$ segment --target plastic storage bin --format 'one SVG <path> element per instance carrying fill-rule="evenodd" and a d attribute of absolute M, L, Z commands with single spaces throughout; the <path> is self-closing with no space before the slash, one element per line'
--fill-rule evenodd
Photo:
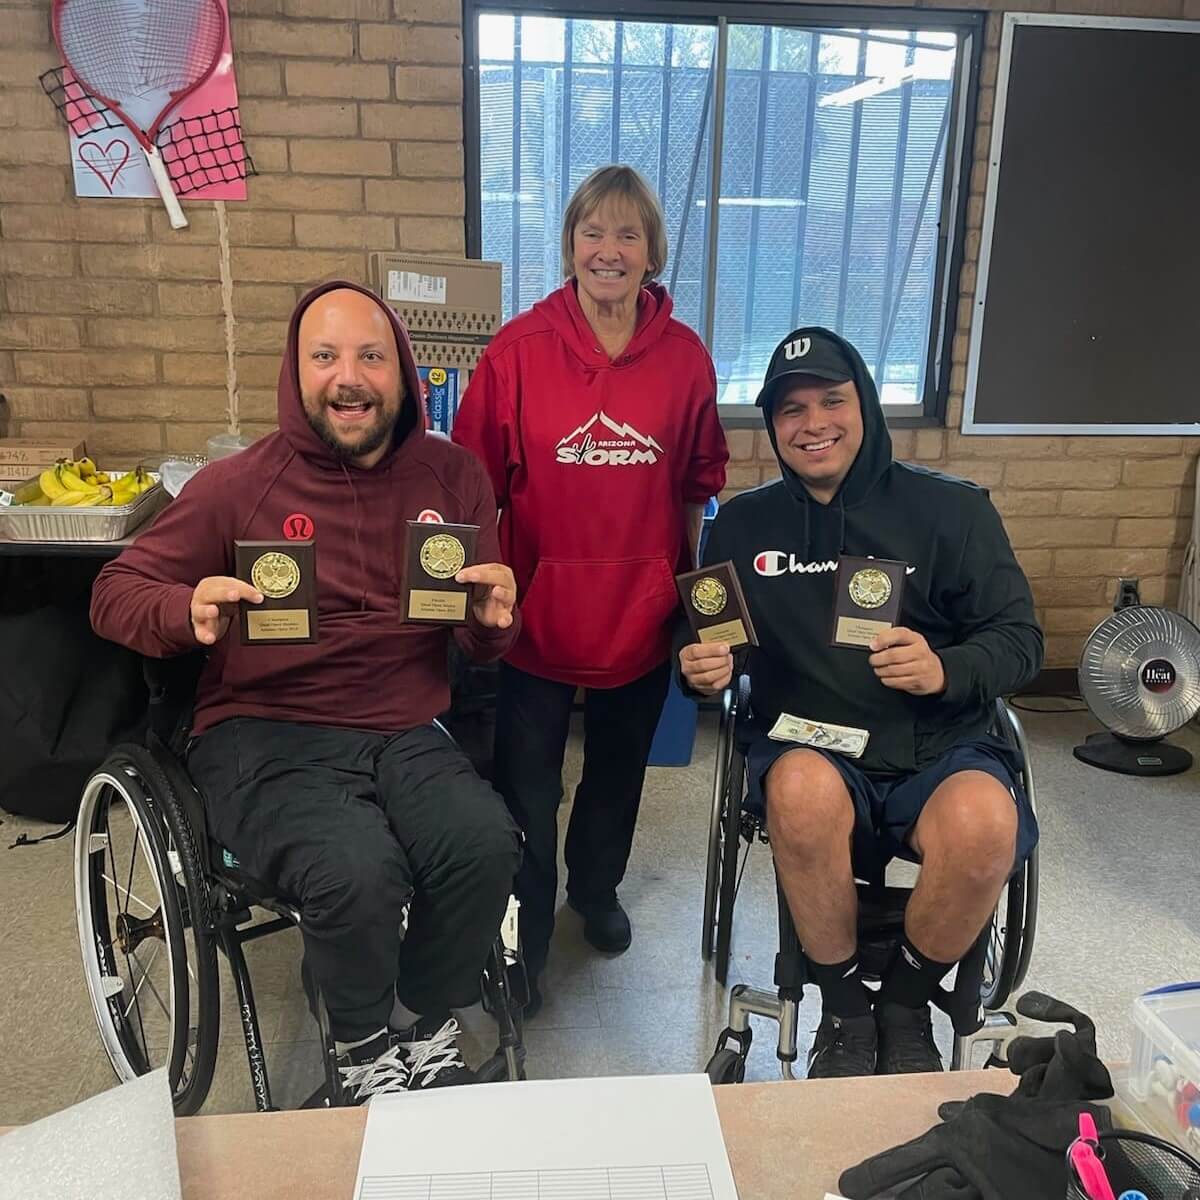
<path fill-rule="evenodd" d="M 1153 990 L 1136 999 L 1132 1010 L 1135 1032 L 1128 1083 L 1127 1102 L 1150 1129 L 1175 1142 L 1195 1157 L 1200 1151 L 1200 981 L 1173 985 Z"/>

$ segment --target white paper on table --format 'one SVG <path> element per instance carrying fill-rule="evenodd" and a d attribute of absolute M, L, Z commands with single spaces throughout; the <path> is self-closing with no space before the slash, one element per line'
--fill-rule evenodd
<path fill-rule="evenodd" d="M 166 1068 L 162 1068 L 0 1137 L 0 1200 L 131 1200 L 181 1200 L 173 1108 Z"/>
<path fill-rule="evenodd" d="M 700 1074 L 501 1083 L 377 1097 L 371 1101 L 354 1194 L 356 1200 L 736 1200 L 737 1196 L 708 1077 Z"/>

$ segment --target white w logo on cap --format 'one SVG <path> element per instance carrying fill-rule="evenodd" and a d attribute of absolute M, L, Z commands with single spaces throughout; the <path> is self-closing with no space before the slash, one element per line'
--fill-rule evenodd
<path fill-rule="evenodd" d="M 785 356 L 789 361 L 806 356 L 809 352 L 811 348 L 811 339 L 808 337 L 800 337 L 786 344 L 784 348 Z"/>

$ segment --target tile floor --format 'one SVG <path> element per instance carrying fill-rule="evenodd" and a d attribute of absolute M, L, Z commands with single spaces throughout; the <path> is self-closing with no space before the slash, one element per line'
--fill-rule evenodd
<path fill-rule="evenodd" d="M 1088 1010 L 1098 1022 L 1102 1054 L 1118 1058 L 1128 1049 L 1130 1002 L 1139 991 L 1165 981 L 1200 977 L 1200 914 L 1195 885 L 1200 844 L 1200 764 L 1185 775 L 1153 782 L 1100 773 L 1073 760 L 1070 748 L 1095 726 L 1084 714 L 1023 715 L 1035 757 L 1043 833 L 1041 921 L 1028 986 L 1044 989 Z M 563 908 L 546 983 L 546 1007 L 526 1033 L 532 1077 L 701 1070 L 725 1021 L 726 996 L 699 957 L 700 915 L 715 725 L 704 716 L 691 767 L 650 770 L 639 832 L 622 898 L 634 921 L 635 944 L 619 958 L 598 957 L 582 940 L 579 917 Z M 114 1079 L 99 1044 L 80 970 L 73 903 L 71 838 L 9 851 L 17 833 L 45 828 L 0 813 L 0 1116 L 0 1125 L 30 1121 L 111 1086 Z M 291 930 L 248 947 L 277 1103 L 296 1105 L 320 1082 L 315 1033 L 298 985 L 299 936 Z M 775 947 L 774 893 L 768 853 L 758 846 L 751 854 L 738 904 L 731 979 L 769 985 Z M 253 1105 L 229 980 L 224 967 L 222 1046 L 206 1112 L 246 1110 Z M 750 1058 L 748 1078 L 775 1078 L 774 1028 L 765 1022 Z M 799 1025 L 806 1040 L 817 1022 L 816 1005 L 806 1002 Z M 570 788 L 579 774 L 578 742 L 574 742 L 565 775 Z M 487 1018 L 476 1012 L 465 1015 L 468 1027 L 488 1037 Z M 1200 756 L 1200 736 L 1190 729 L 1175 738 Z"/>

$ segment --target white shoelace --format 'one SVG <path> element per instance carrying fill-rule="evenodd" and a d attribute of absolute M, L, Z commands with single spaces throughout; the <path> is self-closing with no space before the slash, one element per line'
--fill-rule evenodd
<path fill-rule="evenodd" d="M 408 1071 L 412 1081 L 410 1086 L 423 1087 L 432 1083 L 441 1071 L 449 1069 L 465 1069 L 465 1063 L 456 1042 L 460 1030 L 456 1019 L 451 1017 L 430 1038 L 398 1043 L 398 1048 L 405 1050 Z"/>
<path fill-rule="evenodd" d="M 409 1070 L 402 1054 L 402 1045 L 397 1042 L 376 1058 L 361 1064 L 339 1067 L 344 1089 L 353 1092 L 355 1099 L 364 1100 L 376 1094 L 398 1092 L 407 1090 L 409 1079 Z"/>

